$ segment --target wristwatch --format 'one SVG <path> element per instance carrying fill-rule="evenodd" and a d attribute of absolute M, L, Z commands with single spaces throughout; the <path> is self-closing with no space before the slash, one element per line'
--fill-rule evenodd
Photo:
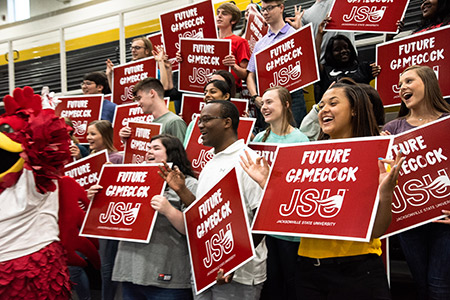
<path fill-rule="evenodd" d="M 259 98 L 259 95 L 257 94 L 252 96 L 251 96 L 250 100 L 253 104 L 258 96 Z"/>

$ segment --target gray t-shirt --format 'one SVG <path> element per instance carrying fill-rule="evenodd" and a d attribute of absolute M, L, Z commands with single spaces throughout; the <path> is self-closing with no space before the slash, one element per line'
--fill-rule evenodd
<path fill-rule="evenodd" d="M 147 285 L 170 289 L 191 288 L 190 262 L 186 236 L 180 233 L 174 228 L 166 217 L 161 214 L 158 214 L 154 227 L 151 238 L 149 243 L 140 243 L 120 241 L 114 267 L 112 281 L 129 282 L 139 285 Z M 180 210 L 184 208 L 178 196 L 170 187 L 164 194 L 164 195 L 174 207 Z M 197 187 L 197 180 L 192 177 L 186 177 L 186 186 L 195 196 Z"/>
<path fill-rule="evenodd" d="M 162 128 L 160 132 L 172 135 L 176 137 L 183 143 L 184 141 L 186 130 L 186 124 L 183 119 L 178 116 L 172 112 L 171 113 L 170 111 L 165 114 L 153 120 L 153 123 L 158 123 L 162 124 Z"/>

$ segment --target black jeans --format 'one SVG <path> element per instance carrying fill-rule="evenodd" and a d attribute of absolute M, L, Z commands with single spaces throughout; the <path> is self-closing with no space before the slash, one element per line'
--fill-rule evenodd
<path fill-rule="evenodd" d="M 351 300 L 391 299 L 390 293 L 383 263 L 380 257 L 374 254 L 367 254 L 365 255 L 353 256 L 318 260 L 299 256 L 297 261 L 296 276 L 296 285 L 297 299 L 332 300 Z"/>

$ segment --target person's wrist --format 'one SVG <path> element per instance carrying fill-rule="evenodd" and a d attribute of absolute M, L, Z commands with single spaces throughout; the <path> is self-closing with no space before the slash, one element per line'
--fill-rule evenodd
<path fill-rule="evenodd" d="M 253 95 L 252 95 L 250 99 L 252 101 L 250 102 L 255 102 L 255 100 L 260 96 L 257 94 Z"/>

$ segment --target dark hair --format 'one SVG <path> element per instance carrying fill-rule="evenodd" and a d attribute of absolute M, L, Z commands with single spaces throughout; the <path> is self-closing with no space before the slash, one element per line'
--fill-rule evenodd
<path fill-rule="evenodd" d="M 113 143 L 113 128 L 111 122 L 107 120 L 96 120 L 91 122 L 88 126 L 94 125 L 95 127 L 99 132 L 102 137 L 103 142 L 108 152 L 115 152 L 117 151 Z"/>
<path fill-rule="evenodd" d="M 236 82 L 234 76 L 229 72 L 225 70 L 217 70 L 213 72 L 212 75 L 218 75 L 224 78 L 225 82 L 226 81 L 230 88 L 230 97 L 233 98 L 235 97 L 236 93 Z"/>
<path fill-rule="evenodd" d="M 236 23 L 232 24 L 232 30 L 234 30 L 234 29 L 239 22 L 241 17 L 241 12 L 239 8 L 237 7 L 235 3 L 231 3 L 227 2 L 229 3 L 224 3 L 220 5 L 217 9 L 222 9 L 226 12 L 232 16 L 231 21 L 232 23 L 233 21 Z"/>
<path fill-rule="evenodd" d="M 279 4 L 284 4 L 285 2 L 285 0 L 261 0 L 260 2 L 268 3 L 269 2 L 275 2 Z"/>
<path fill-rule="evenodd" d="M 369 97 L 365 91 L 360 86 L 356 85 L 351 85 L 346 83 L 342 83 L 338 82 L 329 88 L 329 90 L 337 88 L 343 89 L 345 94 L 349 101 L 352 112 L 351 127 L 352 125 L 352 137 L 358 137 L 375 136 L 379 135 L 379 129 L 376 122 L 371 103 Z M 330 137 L 321 131 L 319 139 L 327 139 Z"/>
<path fill-rule="evenodd" d="M 222 100 L 213 100 L 208 103 L 208 105 L 211 104 L 218 104 L 221 106 L 220 111 L 220 117 L 225 119 L 227 118 L 231 118 L 232 122 L 232 129 L 237 136 L 237 132 L 239 123 L 239 114 L 238 110 L 234 104 L 230 101 Z"/>
<path fill-rule="evenodd" d="M 142 80 L 135 85 L 133 89 L 133 95 L 136 96 L 138 91 L 149 92 L 152 88 L 162 100 L 163 96 L 164 98 L 164 90 L 163 86 L 159 80 L 155 78 L 149 77 Z"/>
<path fill-rule="evenodd" d="M 406 72 L 412 70 L 419 76 L 422 81 L 424 85 L 424 99 L 427 109 L 431 111 L 435 110 L 442 113 L 450 113 L 450 106 L 443 98 L 440 88 L 438 80 L 434 71 L 430 67 L 426 66 L 413 65 L 407 68 L 402 72 L 400 76 L 401 76 Z M 402 100 L 399 112 L 397 117 L 406 117 L 410 112 Z"/>
<path fill-rule="evenodd" d="M 147 50 L 149 50 L 149 55 L 147 56 L 151 56 L 152 54 L 153 46 L 150 40 L 144 36 L 140 36 L 133 39 L 131 43 L 135 41 L 142 40 L 144 43 L 146 51 Z"/>
<path fill-rule="evenodd" d="M 385 115 L 384 106 L 380 96 L 376 89 L 372 87 L 372 86 L 368 84 L 361 83 L 359 84 L 358 84 L 367 94 L 372 105 L 373 112 L 378 126 L 383 126 L 385 123 Z"/>
<path fill-rule="evenodd" d="M 286 88 L 279 86 L 275 86 L 265 90 L 263 95 L 270 91 L 277 91 L 278 96 L 282 105 L 282 134 L 287 134 L 290 125 L 295 127 L 295 121 L 292 112 L 292 98 L 290 92 Z M 267 139 L 271 131 L 271 126 L 269 125 L 262 139 L 264 143 Z"/>
<path fill-rule="evenodd" d="M 429 27 L 443 23 L 443 25 L 446 25 L 450 23 L 450 1 L 448 0 L 438 0 L 437 8 L 436 11 L 435 15 L 431 16 L 431 18 L 424 18 L 422 13 L 421 21 L 419 26 L 414 32 L 420 31 Z"/>
<path fill-rule="evenodd" d="M 187 157 L 187 154 L 181 142 L 178 138 L 168 134 L 161 134 L 152 137 L 150 141 L 160 140 L 166 150 L 167 160 L 168 162 L 172 162 L 174 166 L 176 165 L 184 175 L 188 175 L 195 178 L 195 175 L 191 168 L 191 164 Z"/>
<path fill-rule="evenodd" d="M 217 80 L 212 80 L 205 84 L 204 89 L 205 92 L 207 87 L 207 86 L 211 84 L 216 88 L 220 90 L 222 93 L 224 95 L 228 93 L 229 97 L 227 100 L 230 100 L 231 96 L 230 88 L 226 81 L 219 80 L 215 79 Z"/>
<path fill-rule="evenodd" d="M 349 65 L 353 64 L 358 62 L 356 51 L 353 44 L 352 43 L 349 38 L 343 35 L 338 34 L 338 35 L 331 37 L 327 44 L 324 56 L 325 56 L 325 60 L 326 64 L 333 67 L 338 66 L 339 66 L 339 62 L 336 61 L 333 56 L 333 45 L 335 41 L 337 41 L 341 40 L 347 43 L 350 51 L 350 54 Z"/>
<path fill-rule="evenodd" d="M 95 82 L 96 86 L 100 85 L 103 86 L 102 93 L 105 94 L 110 94 L 111 92 L 109 85 L 108 80 L 105 73 L 103 72 L 92 72 L 84 75 L 83 80 L 88 80 L 94 82 Z"/>
<path fill-rule="evenodd" d="M 70 132 L 68 132 L 71 139 L 74 143 L 75 144 L 79 144 L 79 140 L 73 135 L 74 133 L 74 127 L 73 123 L 70 118 L 66 117 L 64 117 L 65 124 L 69 127 L 70 127 L 70 130 L 67 130 Z"/>

